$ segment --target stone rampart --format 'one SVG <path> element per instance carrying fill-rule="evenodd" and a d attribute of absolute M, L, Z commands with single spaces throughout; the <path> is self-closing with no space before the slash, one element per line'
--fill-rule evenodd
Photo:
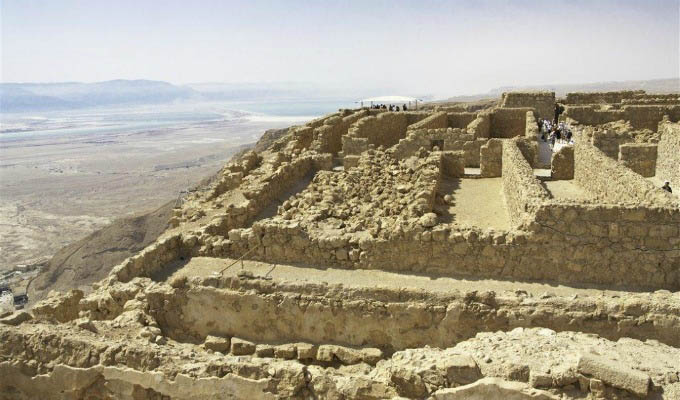
<path fill-rule="evenodd" d="M 489 138 L 491 131 L 491 114 L 487 112 L 483 112 L 478 114 L 477 118 L 468 124 L 467 129 L 469 133 L 473 134 L 475 138 Z"/>
<path fill-rule="evenodd" d="M 461 129 L 448 128 L 446 129 L 435 129 L 409 130 L 408 136 L 400 141 L 390 149 L 394 157 L 401 160 L 416 154 L 420 148 L 431 150 L 436 146 L 441 147 L 440 150 L 453 151 L 463 151 L 466 167 L 479 167 L 480 159 L 480 146 L 487 141 L 483 140 L 475 141 L 473 134 Z"/>
<path fill-rule="evenodd" d="M 480 172 L 482 177 L 501 177 L 503 160 L 502 158 L 503 154 L 502 139 L 491 139 L 480 147 Z"/>
<path fill-rule="evenodd" d="M 665 120 L 660 126 L 661 138 L 658 144 L 658 153 L 656 171 L 656 176 L 665 181 L 669 181 L 674 193 L 680 192 L 680 123 L 671 123 Z"/>
<path fill-rule="evenodd" d="M 634 129 L 648 129 L 656 132 L 659 124 L 665 115 L 669 115 L 670 121 L 676 122 L 680 120 L 680 105 L 626 105 L 618 109 L 600 109 L 596 106 L 567 106 L 565 111 L 560 118 L 563 119 L 570 118 L 586 125 L 599 125 L 620 120 L 629 121 Z"/>
<path fill-rule="evenodd" d="M 325 120 L 324 124 L 314 129 L 314 142 L 312 148 L 320 153 L 336 153 L 342 150 L 342 136 L 346 135 L 350 126 L 359 119 L 369 115 L 368 110 L 361 110 L 346 116 L 336 116 Z"/>
<path fill-rule="evenodd" d="M 535 109 L 538 117 L 545 119 L 551 119 L 554 117 L 555 101 L 555 93 L 547 91 L 541 91 L 537 92 L 506 92 L 502 94 L 501 103 L 501 107 L 506 108 L 524 108 L 529 107 Z"/>
<path fill-rule="evenodd" d="M 395 144 L 406 135 L 408 120 L 406 113 L 400 112 L 385 112 L 375 116 L 369 116 L 361 118 L 350 127 L 347 135 L 342 137 L 343 149 L 344 155 L 359 154 L 367 150 L 369 145 L 390 147 Z"/>
<path fill-rule="evenodd" d="M 650 177 L 654 176 L 656 172 L 657 150 L 657 144 L 639 143 L 627 143 L 619 146 L 619 150 L 618 159 L 622 164 L 644 177 Z"/>
<path fill-rule="evenodd" d="M 625 99 L 633 99 L 637 96 L 646 93 L 642 90 L 636 91 L 624 91 L 602 92 L 596 92 L 580 93 L 582 92 L 567 93 L 566 97 L 565 104 L 575 105 L 596 104 L 621 103 Z"/>

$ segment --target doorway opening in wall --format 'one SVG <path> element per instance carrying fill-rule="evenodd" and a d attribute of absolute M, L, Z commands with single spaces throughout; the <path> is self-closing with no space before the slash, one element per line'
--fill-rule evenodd
<path fill-rule="evenodd" d="M 440 151 L 443 150 L 444 144 L 444 140 L 442 139 L 440 140 L 430 140 L 430 150 L 434 150 L 435 147 L 437 147 Z"/>

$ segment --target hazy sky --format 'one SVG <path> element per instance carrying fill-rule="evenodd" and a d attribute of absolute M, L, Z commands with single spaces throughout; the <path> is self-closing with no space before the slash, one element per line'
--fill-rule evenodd
<path fill-rule="evenodd" d="M 343 88 L 381 87 L 400 94 L 448 93 L 455 94 L 482 92 L 496 86 L 667 78 L 680 76 L 680 0 L 655 0 L 437 1 L 421 0 L 317 1 L 117 0 L 113 1 L 33 0 L 1 0 L 0 5 L 2 28 L 2 81 L 97 81 L 113 79 L 155 79 L 179 83 L 211 81 L 226 82 L 296 81 Z"/>

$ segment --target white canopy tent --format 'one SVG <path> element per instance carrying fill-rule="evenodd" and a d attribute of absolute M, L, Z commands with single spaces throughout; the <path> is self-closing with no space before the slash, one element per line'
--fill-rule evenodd
<path fill-rule="evenodd" d="M 416 109 L 417 109 L 418 100 L 422 102 L 422 100 L 416 98 L 403 96 L 382 96 L 380 97 L 373 97 L 364 99 L 357 101 L 363 107 L 364 103 L 370 103 L 372 107 L 373 103 L 380 104 L 388 104 L 399 105 L 408 103 L 410 108 L 411 103 L 415 103 Z"/>

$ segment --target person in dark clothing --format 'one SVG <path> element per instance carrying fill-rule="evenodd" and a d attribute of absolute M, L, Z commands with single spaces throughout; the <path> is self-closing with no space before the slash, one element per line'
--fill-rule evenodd
<path fill-rule="evenodd" d="M 564 107 L 561 105 L 557 103 L 555 105 L 554 124 L 556 125 L 558 124 L 559 116 L 564 110 Z"/>
<path fill-rule="evenodd" d="M 397 112 L 400 111 L 400 107 L 398 106 L 396 106 L 396 110 Z"/>
<path fill-rule="evenodd" d="M 571 142 L 572 137 L 572 133 L 571 130 L 567 129 L 566 136 L 567 142 Z"/>
<path fill-rule="evenodd" d="M 402 109 L 403 111 L 407 111 L 407 107 L 406 104 L 403 104 Z"/>
<path fill-rule="evenodd" d="M 672 193 L 672 190 L 670 186 L 670 182 L 669 181 L 665 181 L 664 186 L 663 184 L 662 189 L 670 193 Z"/>

